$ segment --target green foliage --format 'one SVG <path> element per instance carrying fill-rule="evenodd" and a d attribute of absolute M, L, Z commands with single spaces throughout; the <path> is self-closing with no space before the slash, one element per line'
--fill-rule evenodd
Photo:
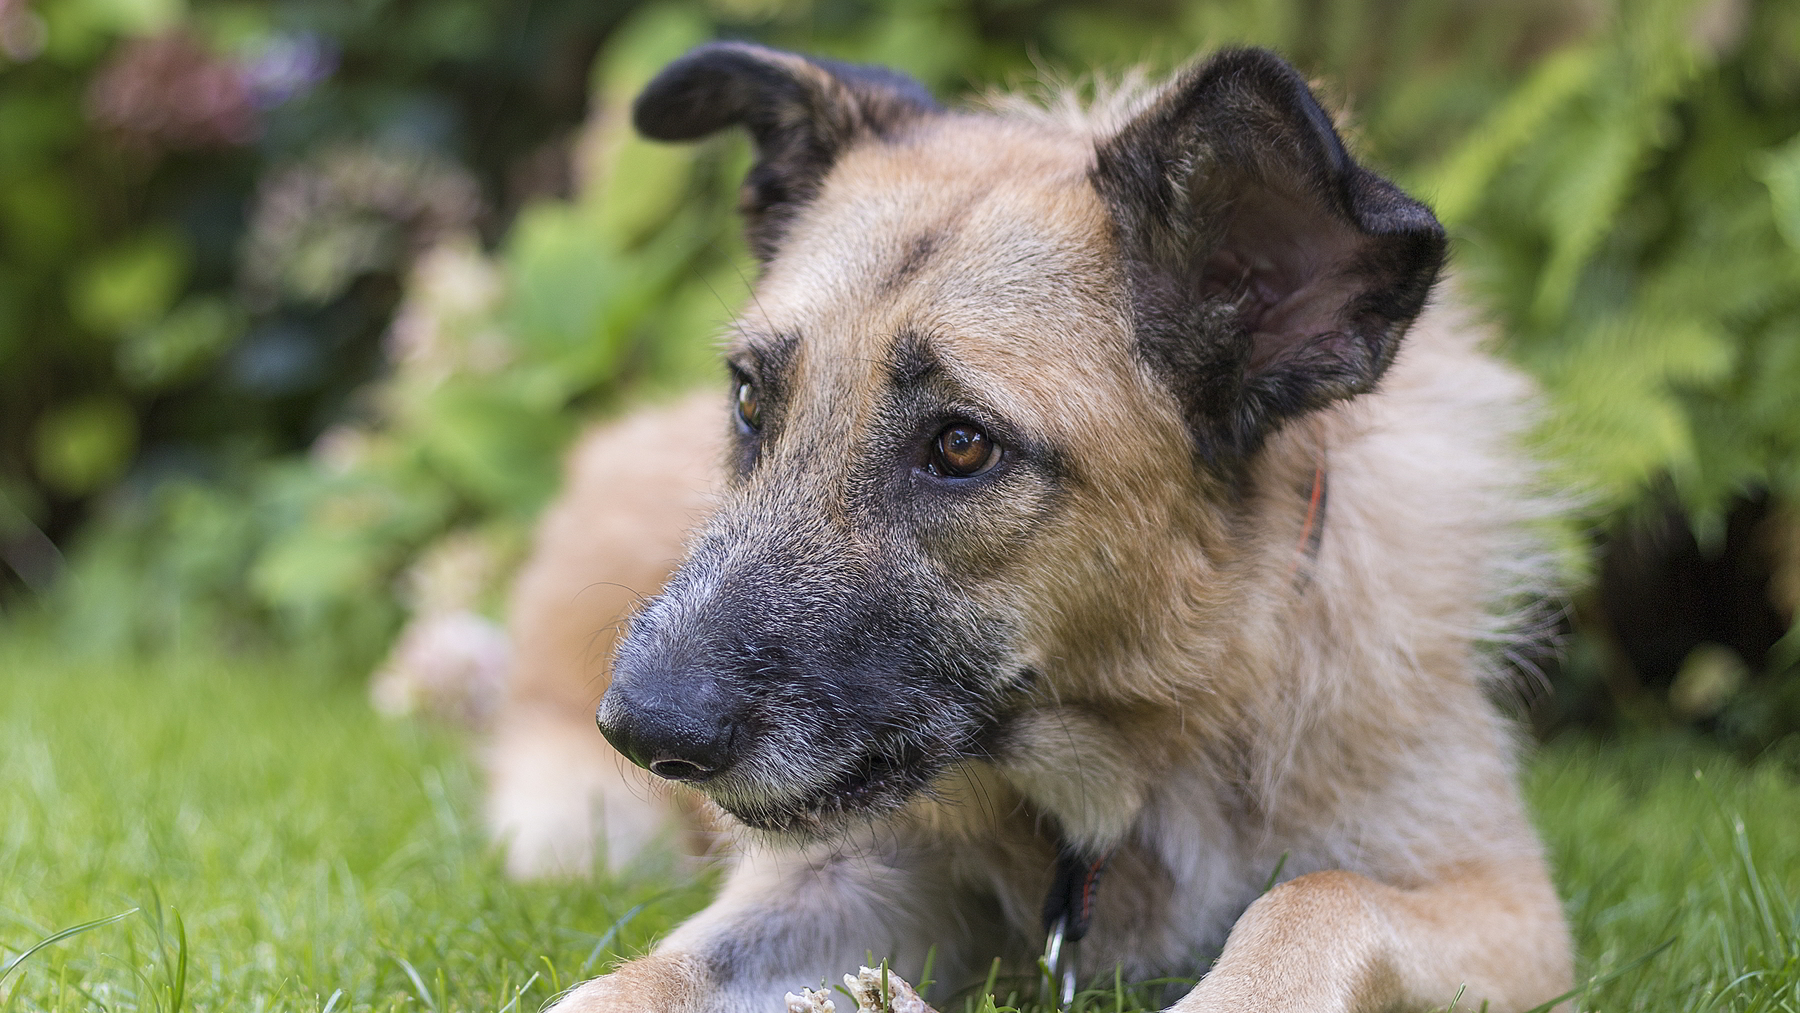
<path fill-rule="evenodd" d="M 556 186 L 527 179 L 533 156 L 580 120 L 586 103 L 586 61 L 629 5 L 605 0 L 385 0 L 347 5 L 330 0 L 20 0 L 0 6 L 0 484 L 12 512 L 65 546 L 142 525 L 153 486 L 197 480 L 245 493 L 265 464 L 304 449 L 351 408 L 351 395 L 379 369 L 379 342 L 414 247 L 445 227 L 501 223 L 515 176 L 520 196 Z M 111 427 L 122 461 L 89 449 L 83 464 L 72 464 L 71 409 L 99 398 L 126 411 L 131 424 Z M 284 241 L 280 290 L 270 290 L 256 260 L 271 239 Z M 0 566 L 0 596 L 12 603 L 11 572 Z"/>
<path fill-rule="evenodd" d="M 117 336 L 150 325 L 167 313 L 184 282 L 188 269 L 188 252 L 178 236 L 154 232 L 133 237 L 126 245 L 100 251 L 77 270 L 69 297 L 70 310 L 77 322 L 94 333 Z"/>
<path fill-rule="evenodd" d="M 355 657 L 379 648 L 395 617 L 390 588 L 401 567 L 433 541 L 477 534 L 499 545 L 513 546 L 557 483 L 559 456 L 582 406 L 610 403 L 626 383 L 640 386 L 670 379 L 657 363 L 685 345 L 705 344 L 726 318 L 717 291 L 736 293 L 741 285 L 723 283 L 721 268 L 729 268 L 724 200 L 731 190 L 719 160 L 632 139 L 615 107 L 599 115 L 583 140 L 592 176 L 575 199 L 532 205 L 522 213 L 502 247 L 490 257 L 468 236 L 447 239 L 418 258 L 390 338 L 393 366 L 362 420 L 342 423 L 323 437 L 324 462 L 279 467 L 257 484 L 261 504 L 281 514 L 251 563 L 250 586 L 302 638 L 331 635 Z M 623 28 L 599 70 L 630 96 L 653 69 L 705 37 L 706 25 L 677 9 L 653 9 Z"/>
<path fill-rule="evenodd" d="M 1789 393 L 1800 383 L 1792 336 L 1800 325 L 1800 250 L 1777 226 L 1789 151 L 1800 127 L 1800 23 L 1788 4 L 1745 4 L 1740 38 L 1709 52 L 1694 37 L 1695 4 L 1679 0 L 1642 0 L 1620 7 L 1615 30 L 1544 64 L 1435 174 L 1441 209 L 1461 239 L 1457 253 L 1471 289 L 1500 314 L 1509 352 L 1545 383 L 1553 415 L 1543 434 L 1563 480 L 1586 490 L 1593 513 L 1603 517 L 1631 506 L 1662 476 L 1672 479 L 1690 513 L 1717 522 L 1734 494 L 1761 487 L 1794 496 L 1800 421 Z"/>
<path fill-rule="evenodd" d="M 252 203 L 249 222 L 199 229 L 164 212 L 128 217 L 73 239 L 47 272 L 66 328 L 80 333 L 85 391 L 101 387 L 136 425 L 94 426 L 93 395 L 41 389 L 19 400 L 19 425 L 48 428 L 33 452 L 0 457 L 26 512 L 67 543 L 86 532 L 57 607 L 80 647 L 162 646 L 205 629 L 236 639 L 268 629 L 289 643 L 366 663 L 407 608 L 399 578 L 409 562 L 445 539 L 485 538 L 499 557 L 511 553 L 556 481 L 558 456 L 582 419 L 713 373 L 709 345 L 743 295 L 750 271 L 730 209 L 747 159 L 741 140 L 690 148 L 647 143 L 630 132 L 625 104 L 665 61 L 704 38 L 729 33 L 907 69 L 946 94 L 1029 78 L 1032 52 L 1071 69 L 1142 61 L 1167 69 L 1205 47 L 1244 41 L 1277 45 L 1362 103 L 1353 122 L 1381 158 L 1409 162 L 1444 147 L 1529 59 L 1526 38 L 1566 30 L 1555 5 L 1524 5 L 1502 17 L 1426 1 L 1405 4 L 1400 34 L 1373 17 L 1314 18 L 1300 0 L 1095 9 L 1066 1 L 1016 4 L 668 3 L 606 14 L 612 28 L 592 69 L 586 124 L 569 141 L 575 177 L 568 197 L 507 205 L 494 195 L 494 159 L 527 143 L 468 133 L 419 147 L 419 116 L 382 119 L 383 89 L 403 80 L 419 99 L 471 101 L 433 77 L 443 65 L 512 66 L 492 26 L 518 14 L 500 1 L 434 4 L 435 13 L 377 4 L 353 14 L 331 5 L 161 7 L 137 20 L 85 0 L 52 0 L 96 43 L 55 50 L 95 77 L 85 86 L 93 130 L 71 129 L 73 104 L 33 107 L 4 89 L 43 144 L 84 144 L 120 165 L 125 197 L 206 177 Z M 341 49 L 341 70 L 264 115 L 254 172 L 226 168 L 233 156 L 194 149 L 194 137 L 229 140 L 228 122 L 189 124 L 178 138 L 108 112 L 108 74 L 156 91 L 152 68 L 262 52 L 311 37 Z M 69 192 L 66 215 L 40 200 L 20 208 L 39 217 L 40 248 L 76 220 L 83 203 Z M 21 395 L 66 355 L 0 364 Z M 176 26 L 211 49 L 164 42 L 156 64 L 133 36 Z M 45 146 L 20 161 L 50 190 L 62 185 Z M 513 213 L 482 236 L 476 203 Z M 232 536 L 216 544 L 218 516 L 233 514 Z M 160 607 L 119 603 L 178 601 L 179 625 Z M 386 73 L 371 73 L 358 54 L 378 55 Z M 484 181 L 482 200 L 469 197 L 464 178 Z M 121 143 L 158 150 L 147 163 Z"/>
<path fill-rule="evenodd" d="M 128 408 L 115 399 L 93 398 L 60 406 L 39 421 L 36 436 L 36 462 L 38 471 L 49 488 L 75 493 L 91 492 L 118 478 L 129 460 L 133 448 L 135 420 Z"/>
<path fill-rule="evenodd" d="M 46 47 L 0 77 L 0 479 L 9 531 L 46 530 L 75 560 L 54 605 L 78 647 L 158 647 L 197 635 L 276 640 L 365 665 L 408 612 L 407 567 L 450 540 L 488 547 L 490 611 L 570 438 L 587 421 L 716 374 L 709 349 L 752 273 L 730 212 L 747 153 L 736 138 L 693 147 L 650 144 L 631 134 L 625 110 L 634 90 L 671 56 L 705 37 L 738 36 L 908 70 L 949 99 L 994 87 L 1095 86 L 1080 71 L 1165 70 L 1219 44 L 1269 44 L 1313 76 L 1361 155 L 1433 198 L 1456 238 L 1459 288 L 1493 317 L 1503 350 L 1544 384 L 1547 482 L 1580 491 L 1584 510 L 1565 539 L 1579 570 L 1594 541 L 1673 497 L 1711 548 L 1733 503 L 1766 490 L 1785 505 L 1800 497 L 1800 65 L 1800 12 L 1780 0 L 1470 3 L 1458 0 L 1142 0 L 1102 6 L 1070 0 L 668 0 L 653 4 L 575 0 L 296 1 L 280 6 L 212 0 L 38 0 Z M 1583 609 L 1570 686 L 1601 686 L 1590 608 Z M 1780 695 L 1742 704 L 1763 743 L 1789 725 Z M 197 80 L 228 82 L 212 118 L 175 115 Z"/>
<path fill-rule="evenodd" d="M 1727 515 L 1747 499 L 1768 495 L 1778 507 L 1758 543 L 1780 542 L 1800 493 L 1800 252 L 1791 212 L 1800 187 L 1800 12 L 1784 3 L 1698 4 L 1682 0 L 1635 0 L 1619 5 L 1607 30 L 1545 62 L 1452 153 L 1419 177 L 1455 233 L 1464 288 L 1495 315 L 1506 352 L 1538 378 L 1546 390 L 1548 414 L 1538 434 L 1552 466 L 1549 481 L 1584 498 L 1580 526 L 1615 534 L 1674 505 L 1685 515 L 1706 555 L 1723 550 Z M 1735 740 L 1756 749 L 1800 726 L 1792 701 L 1800 656 L 1777 650 L 1716 725 Z M 1623 661 L 1607 647 L 1615 628 L 1631 623 L 1580 600 L 1578 634 L 1595 641 L 1592 650 L 1577 650 L 1572 665 L 1618 669 Z M 1572 670 L 1561 681 L 1558 705 L 1565 713 L 1589 707 L 1601 675 Z M 1800 556 L 1776 557 L 1777 580 L 1795 578 Z M 1728 609 L 1722 589 L 1700 607 Z"/>

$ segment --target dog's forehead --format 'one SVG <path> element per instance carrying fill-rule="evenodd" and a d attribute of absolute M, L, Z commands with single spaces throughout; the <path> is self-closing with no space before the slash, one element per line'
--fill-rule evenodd
<path fill-rule="evenodd" d="M 1093 157 L 1092 138 L 1057 126 L 970 115 L 947 117 L 897 142 L 865 144 L 847 153 L 826 181 L 818 197 L 795 222 L 746 312 L 745 334 L 786 335 L 802 348 L 795 366 L 833 372 L 837 388 L 885 382 L 879 364 L 892 362 L 896 342 L 921 336 L 949 359 L 978 364 L 1058 363 L 1077 370 L 1119 365 L 1127 331 L 1120 314 L 1120 269 L 1110 216 L 1087 176 Z"/>

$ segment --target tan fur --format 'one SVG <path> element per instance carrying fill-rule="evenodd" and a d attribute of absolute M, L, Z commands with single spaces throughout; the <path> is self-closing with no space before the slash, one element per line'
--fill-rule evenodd
<path fill-rule="evenodd" d="M 977 978 L 997 949 L 1022 959 L 1042 941 L 1009 926 L 1034 926 L 1054 857 L 1044 815 L 1078 843 L 1117 849 L 1082 958 L 1083 975 L 1206 966 L 1195 941 L 1227 939 L 1220 962 L 1175 1010 L 1373 1010 L 1442 1008 L 1466 984 L 1465 1007 L 1521 1011 L 1562 992 L 1571 976 L 1567 930 L 1515 783 L 1513 732 L 1489 701 L 1494 677 L 1481 645 L 1508 637 L 1507 609 L 1535 578 L 1533 471 L 1513 449 L 1527 418 L 1528 383 L 1478 349 L 1473 329 L 1442 305 L 1418 321 L 1380 390 L 1281 429 L 1256 458 L 1247 495 L 1233 505 L 1196 467 L 1176 404 L 1134 354 L 1107 212 L 1085 177 L 1096 131 L 1056 117 L 1002 119 L 958 114 L 902 143 L 853 147 L 801 215 L 746 309 L 738 345 L 760 334 L 804 333 L 789 427 L 804 428 L 817 497 L 838 496 L 827 461 L 853 458 L 895 332 L 932 333 L 949 368 L 997 410 L 1075 450 L 1076 482 L 1019 554 L 987 566 L 981 548 L 1026 521 L 1027 502 L 945 535 L 968 566 L 970 592 L 1019 623 L 1044 681 L 1017 733 L 1033 746 L 1007 767 L 967 761 L 904 814 L 843 841 L 795 849 L 746 838 L 718 900 L 644 957 L 570 993 L 558 1011 L 775 1011 L 781 992 L 833 979 L 872 952 L 912 975 L 935 945 L 940 981 Z M 651 827 L 647 801 L 591 732 L 586 755 L 552 730 L 590 725 L 615 624 L 637 593 L 653 593 L 704 497 L 703 461 L 717 448 L 700 401 L 594 435 L 572 459 L 570 488 L 546 522 L 515 604 L 521 675 L 494 751 L 496 823 L 514 836 L 512 869 L 524 873 L 581 866 L 590 798 L 613 820 Z M 1329 507 L 1316 560 L 1301 551 L 1309 496 L 1319 466 L 1329 473 Z M 575 816 L 531 822 L 532 793 L 565 796 Z M 636 830 L 608 838 L 612 862 L 649 836 Z M 905 265 L 918 236 L 933 236 L 934 256 Z M 711 426 L 723 432 L 728 408 L 716 396 Z M 1257 899 L 1278 865 L 1288 881 Z"/>
<path fill-rule="evenodd" d="M 596 429 L 578 442 L 567 460 L 565 489 L 540 522 L 532 555 L 517 580 L 512 598 L 510 631 L 517 649 L 514 674 L 488 750 L 490 830 L 507 845 L 507 871 L 521 878 L 588 873 L 597 855 L 620 867 L 649 843 L 676 830 L 665 800 L 648 777 L 618 756 L 594 729 L 594 711 L 607 685 L 608 666 L 621 625 L 642 595 L 654 594 L 681 556 L 683 533 L 703 514 L 722 443 L 717 396 L 691 396 L 684 401 Z"/>

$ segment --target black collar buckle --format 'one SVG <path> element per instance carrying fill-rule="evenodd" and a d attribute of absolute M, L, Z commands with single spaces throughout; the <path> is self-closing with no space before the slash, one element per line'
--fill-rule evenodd
<path fill-rule="evenodd" d="M 1093 857 L 1065 843 L 1060 845 L 1053 881 L 1044 909 L 1044 921 L 1047 937 L 1042 966 L 1050 987 L 1050 993 L 1058 1008 L 1063 1009 L 1071 1006 L 1076 992 L 1079 943 L 1086 935 L 1091 923 L 1097 886 L 1111 856 L 1110 852 Z"/>

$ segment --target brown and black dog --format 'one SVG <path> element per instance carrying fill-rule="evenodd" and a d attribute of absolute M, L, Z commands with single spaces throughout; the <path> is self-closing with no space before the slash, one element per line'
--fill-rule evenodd
<path fill-rule="evenodd" d="M 757 146 L 742 205 L 763 273 L 727 347 L 733 396 L 632 418 L 584 444 L 516 597 L 519 679 L 493 748 L 494 818 L 523 874 L 586 862 L 597 816 L 615 862 L 653 837 L 662 815 L 581 716 L 595 705 L 606 739 L 639 767 L 694 788 L 737 844 L 718 899 L 647 954 L 569 992 L 558 1012 L 775 1013 L 784 992 L 832 978 L 874 954 L 915 975 L 934 946 L 939 982 L 977 981 L 996 955 L 1027 960 L 1049 933 L 1086 938 L 1075 976 L 1200 977 L 1176 1011 L 1364 1011 L 1533 1007 L 1570 985 L 1570 943 L 1541 850 L 1515 786 L 1513 730 L 1494 705 L 1499 652 L 1522 636 L 1514 608 L 1542 590 L 1543 555 L 1529 531 L 1548 509 L 1515 442 L 1529 419 L 1530 385 L 1478 349 L 1478 334 L 1430 299 L 1445 253 L 1445 234 L 1428 208 L 1353 161 L 1302 78 L 1266 51 L 1224 51 L 1157 86 L 1120 92 L 1086 109 L 1000 100 L 979 111 L 948 111 L 904 76 L 728 42 L 701 47 L 664 70 L 636 102 L 636 125 L 650 137 L 681 142 L 742 125 Z M 608 688 L 583 667 L 637 593 L 657 589 L 617 645 Z"/>

